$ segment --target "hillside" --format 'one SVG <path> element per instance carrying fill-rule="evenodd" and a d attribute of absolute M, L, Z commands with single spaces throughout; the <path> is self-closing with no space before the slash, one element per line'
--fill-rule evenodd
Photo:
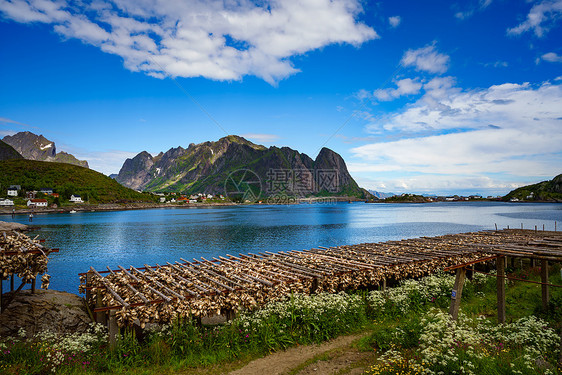
<path fill-rule="evenodd" d="M 68 200 L 73 193 L 82 196 L 84 200 L 88 200 L 92 203 L 133 202 L 152 202 L 156 199 L 152 195 L 139 193 L 121 185 L 113 179 L 93 170 L 69 164 L 26 160 L 12 160 L 0 161 L 0 196 L 5 196 L 5 190 L 11 185 L 21 185 L 23 190 L 39 190 L 43 188 L 50 188 L 61 195 L 61 200 Z"/>
<path fill-rule="evenodd" d="M 214 142 L 206 142 L 198 144 L 190 144 L 188 148 L 176 147 L 154 157 L 144 150 L 132 159 L 127 159 L 115 180 L 126 186 L 136 189 L 151 191 L 165 191 L 186 193 L 229 194 L 228 190 L 243 180 L 246 189 L 251 189 L 253 196 L 287 195 L 292 196 L 319 196 L 342 195 L 363 198 L 370 194 L 359 187 L 350 175 L 342 156 L 324 147 L 314 161 L 307 155 L 287 147 L 266 147 L 255 144 L 239 136 L 231 135 Z"/>
<path fill-rule="evenodd" d="M 54 162 L 65 163 L 81 166 L 87 168 L 89 167 L 87 161 L 83 160 L 79 160 L 74 156 L 65 152 L 57 152 L 55 143 L 47 139 L 42 135 L 37 135 L 27 131 L 3 137 L 3 141 L 14 148 L 22 156 L 26 159 L 30 160 Z"/>
<path fill-rule="evenodd" d="M 514 199 L 521 201 L 555 201 L 562 202 L 562 173 L 551 180 L 542 182 L 535 184 L 521 187 L 512 191 L 502 198 L 505 202 Z"/>
<path fill-rule="evenodd" d="M 11 146 L 0 140 L 0 161 L 3 160 L 23 159 L 23 157 Z"/>

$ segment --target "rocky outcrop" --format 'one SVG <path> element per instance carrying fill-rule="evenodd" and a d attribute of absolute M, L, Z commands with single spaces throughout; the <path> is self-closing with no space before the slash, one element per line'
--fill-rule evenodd
<path fill-rule="evenodd" d="M 84 160 L 79 160 L 72 155 L 65 152 L 61 152 L 57 153 L 55 143 L 47 139 L 42 135 L 37 135 L 27 131 L 25 132 L 20 132 L 14 135 L 4 137 L 2 141 L 13 147 L 24 158 L 30 160 L 56 162 L 71 164 L 88 168 L 88 163 Z"/>
<path fill-rule="evenodd" d="M 306 196 L 319 194 L 330 195 L 346 195 L 363 197 L 366 192 L 360 189 L 349 173 L 342 156 L 324 147 L 314 161 L 307 155 L 287 147 L 266 147 L 255 144 L 239 136 L 230 135 L 215 142 L 206 142 L 199 144 L 190 144 L 187 149 L 181 147 L 173 148 L 154 157 L 145 151 L 126 161 L 115 179 L 125 186 L 135 189 L 153 191 L 169 191 L 185 193 L 228 194 L 228 182 L 233 180 L 232 176 L 243 178 L 252 178 L 259 182 L 253 185 L 262 197 L 278 194 L 284 194 L 294 196 Z"/>
<path fill-rule="evenodd" d="M 86 332 L 91 320 L 84 307 L 81 298 L 71 293 L 51 290 L 37 290 L 32 294 L 30 290 L 23 290 L 18 293 L 5 311 L 0 314 L 0 337 L 17 336 L 20 328 L 24 329 L 29 338 L 39 332 L 48 331 L 59 334 Z M 4 302 L 10 293 L 5 293 L 3 297 Z"/>
<path fill-rule="evenodd" d="M 28 229 L 28 225 L 12 222 L 8 222 L 0 221 L 0 232 L 5 231 L 17 230 L 18 231 L 24 231 Z"/>
<path fill-rule="evenodd" d="M 0 140 L 0 161 L 4 160 L 23 159 L 22 155 L 21 155 L 11 146 L 4 142 Z"/>

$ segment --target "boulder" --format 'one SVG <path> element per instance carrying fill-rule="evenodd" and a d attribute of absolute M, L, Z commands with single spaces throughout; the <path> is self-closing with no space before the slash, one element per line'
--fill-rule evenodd
<path fill-rule="evenodd" d="M 91 320 L 84 306 L 82 298 L 74 294 L 55 290 L 37 290 L 32 294 L 30 290 L 21 290 L 5 311 L 0 314 L 0 337 L 17 336 L 20 328 L 24 328 L 29 338 L 39 332 L 48 331 L 59 334 L 76 333 L 82 333 L 87 331 Z M 5 293 L 2 297 L 4 302 L 9 297 L 10 293 Z"/>

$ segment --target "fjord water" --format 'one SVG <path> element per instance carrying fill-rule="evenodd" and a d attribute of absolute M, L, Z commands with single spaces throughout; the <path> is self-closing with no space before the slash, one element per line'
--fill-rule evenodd
<path fill-rule="evenodd" d="M 117 265 L 141 267 L 145 264 L 153 265 L 201 257 L 208 259 L 229 254 L 308 249 L 320 246 L 330 246 L 374 242 L 484 230 L 507 227 L 533 229 L 536 224 L 539 229 L 554 230 L 555 221 L 562 221 L 562 204 L 541 204 L 486 202 L 449 202 L 426 204 L 367 204 L 359 203 L 229 206 L 192 208 L 169 208 L 123 211 L 87 212 L 48 214 L 37 214 L 32 223 L 41 228 L 29 234 L 45 239 L 47 247 L 60 248 L 60 253 L 52 253 L 47 272 L 52 275 L 50 288 L 78 293 L 78 273 L 85 272 L 92 266 L 98 270 L 105 270 L 107 266 L 116 269 Z M 27 224 L 27 215 L 16 215 L 15 221 Z M 0 220 L 11 221 L 10 216 L 0 216 Z"/>

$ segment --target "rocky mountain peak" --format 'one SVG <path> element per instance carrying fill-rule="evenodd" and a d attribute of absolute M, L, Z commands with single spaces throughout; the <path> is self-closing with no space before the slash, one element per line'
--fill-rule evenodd
<path fill-rule="evenodd" d="M 278 194 L 306 196 L 320 193 L 324 194 L 361 196 L 365 194 L 349 174 L 344 161 L 340 155 L 326 148 L 322 149 L 316 159 L 312 160 L 309 156 L 287 147 L 267 147 L 255 144 L 239 136 L 230 135 L 213 142 L 191 143 L 186 150 L 181 147 L 173 148 L 153 158 L 146 152 L 142 152 L 133 158 L 125 161 L 116 180 L 126 186 L 138 190 L 179 192 L 189 194 L 194 193 L 225 194 L 225 181 L 238 170 L 250 170 L 258 177 L 262 184 L 262 193 L 266 196 Z M 315 181 L 308 183 L 301 181 L 302 176 L 308 176 Z M 279 181 L 272 179 L 286 177 L 291 181 Z M 284 191 L 278 191 L 274 188 L 282 187 Z"/>
<path fill-rule="evenodd" d="M 57 153 L 55 142 L 48 140 L 42 135 L 37 135 L 28 131 L 17 133 L 11 136 L 9 135 L 4 137 L 3 141 L 14 148 L 24 158 L 30 160 L 67 163 L 89 168 L 86 160 L 79 160 L 72 155 L 65 152 Z"/>

